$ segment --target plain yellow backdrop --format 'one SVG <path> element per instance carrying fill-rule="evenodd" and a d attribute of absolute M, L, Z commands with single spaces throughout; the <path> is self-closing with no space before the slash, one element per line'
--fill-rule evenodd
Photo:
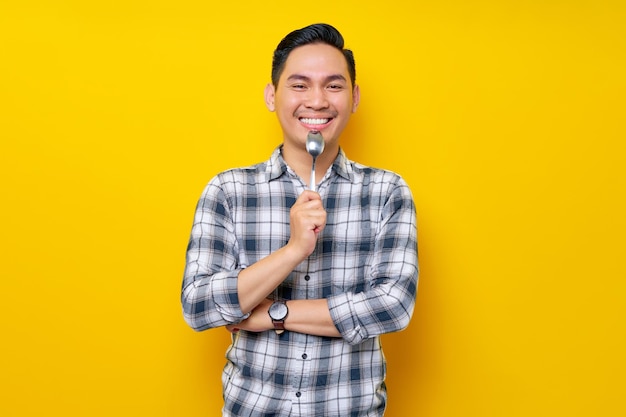
<path fill-rule="evenodd" d="M 355 53 L 362 101 L 342 141 L 349 158 L 401 173 L 413 190 L 419 217 L 421 278 L 414 320 L 406 331 L 383 338 L 388 361 L 389 417 L 626 416 L 626 272 L 625 261 L 626 119 L 626 13 L 624 3 L 616 0 L 441 1 L 239 2 L 132 0 L 88 1 L 0 0 L 0 291 L 0 416 L 217 416 L 221 406 L 220 374 L 229 334 L 220 328 L 197 334 L 183 324 L 179 300 L 185 250 L 196 201 L 205 183 L 220 170 L 265 160 L 281 140 L 277 122 L 263 104 L 263 88 L 269 80 L 271 53 L 281 37 L 293 29 L 322 20 L 338 27 Z"/>

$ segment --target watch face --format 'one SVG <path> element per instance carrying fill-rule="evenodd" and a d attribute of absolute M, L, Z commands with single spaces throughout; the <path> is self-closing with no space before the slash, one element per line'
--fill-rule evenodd
<path fill-rule="evenodd" d="M 287 305 L 283 302 L 275 302 L 270 306 L 269 313 L 270 317 L 274 320 L 284 320 L 287 315 L 288 311 Z"/>

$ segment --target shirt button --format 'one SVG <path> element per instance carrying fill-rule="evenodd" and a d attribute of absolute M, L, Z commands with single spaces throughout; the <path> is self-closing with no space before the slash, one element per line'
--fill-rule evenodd
<path fill-rule="evenodd" d="M 300 398 L 301 396 L 301 392 L 296 392 L 296 397 Z"/>
<path fill-rule="evenodd" d="M 302 355 L 302 359 L 307 359 L 308 355 L 305 353 L 303 354 Z"/>
<path fill-rule="evenodd" d="M 309 281 L 311 277 L 308 275 L 307 275 L 304 277 L 305 281 Z"/>

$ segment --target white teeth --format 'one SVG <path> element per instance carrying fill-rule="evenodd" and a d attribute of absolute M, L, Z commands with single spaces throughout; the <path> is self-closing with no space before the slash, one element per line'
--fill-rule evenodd
<path fill-rule="evenodd" d="M 328 123 L 330 119 L 322 119 L 306 118 L 302 118 L 301 121 L 306 124 L 315 125 L 320 125 Z"/>

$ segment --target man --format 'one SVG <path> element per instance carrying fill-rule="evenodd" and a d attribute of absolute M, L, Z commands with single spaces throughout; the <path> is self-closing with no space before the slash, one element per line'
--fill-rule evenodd
<path fill-rule="evenodd" d="M 233 333 L 223 374 L 224 416 L 382 416 L 386 405 L 385 361 L 378 336 L 407 327 L 414 308 L 418 277 L 415 208 L 406 182 L 392 172 L 367 167 L 348 160 L 339 145 L 340 136 L 359 103 L 360 93 L 355 81 L 355 66 L 352 51 L 345 49 L 342 35 L 332 26 L 317 23 L 286 35 L 273 54 L 272 81 L 264 90 L 267 109 L 276 113 L 283 132 L 283 142 L 265 163 L 221 173 L 210 181 L 199 200 L 189 244 L 182 293 L 184 318 L 195 331 L 224 326 Z M 308 132 L 321 131 L 326 147 L 316 161 L 317 192 L 306 189 L 313 159 L 305 147 Z"/>

